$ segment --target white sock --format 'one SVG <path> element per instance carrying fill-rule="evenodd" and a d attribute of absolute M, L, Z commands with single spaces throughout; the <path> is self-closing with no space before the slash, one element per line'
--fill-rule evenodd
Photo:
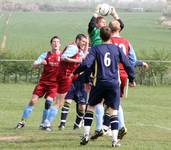
<path fill-rule="evenodd" d="M 89 137 L 90 131 L 90 126 L 84 126 L 84 135 L 88 135 Z"/>
<path fill-rule="evenodd" d="M 116 141 L 117 143 L 118 137 L 117 139 L 118 135 L 118 130 L 113 130 L 111 131 L 112 133 L 112 141 Z"/>

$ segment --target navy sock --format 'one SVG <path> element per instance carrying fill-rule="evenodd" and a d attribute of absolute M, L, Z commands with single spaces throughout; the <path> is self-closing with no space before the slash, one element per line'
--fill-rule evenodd
<path fill-rule="evenodd" d="M 93 112 L 92 111 L 88 111 L 85 113 L 84 120 L 84 126 L 91 126 L 93 119 Z"/>
<path fill-rule="evenodd" d="M 110 114 L 106 113 L 105 114 L 103 118 L 103 125 L 109 128 L 110 124 Z"/>
<path fill-rule="evenodd" d="M 118 120 L 118 116 L 112 115 L 110 119 L 111 126 L 111 130 L 118 130 L 119 121 Z"/>
<path fill-rule="evenodd" d="M 69 112 L 70 104 L 67 102 L 65 102 L 62 108 L 61 113 L 61 125 L 64 125 L 65 127 L 66 120 Z"/>
<path fill-rule="evenodd" d="M 81 121 L 82 121 L 84 114 L 85 113 L 81 111 L 77 111 L 77 114 L 76 119 L 74 124 L 78 127 L 79 127 Z"/>

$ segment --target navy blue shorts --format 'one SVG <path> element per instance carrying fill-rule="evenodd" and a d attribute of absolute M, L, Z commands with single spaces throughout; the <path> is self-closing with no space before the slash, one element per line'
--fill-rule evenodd
<path fill-rule="evenodd" d="M 65 99 L 71 99 L 75 101 L 76 103 L 81 104 L 86 104 L 86 101 L 87 93 L 85 92 L 84 85 L 81 81 L 77 80 L 74 80 L 72 83 L 72 84 L 68 92 L 67 91 L 67 96 L 66 94 Z"/>
<path fill-rule="evenodd" d="M 113 109 L 117 110 L 119 109 L 120 99 L 120 91 L 119 82 L 116 80 L 112 80 L 110 81 L 98 81 L 96 82 L 96 86 L 92 87 L 90 94 L 89 101 L 88 99 L 88 103 L 90 106 L 94 106 L 100 103 L 104 98 L 104 103 L 109 107 L 113 108 Z"/>

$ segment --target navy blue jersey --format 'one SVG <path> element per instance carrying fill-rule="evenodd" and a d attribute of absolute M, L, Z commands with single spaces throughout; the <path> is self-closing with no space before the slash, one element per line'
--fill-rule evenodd
<path fill-rule="evenodd" d="M 108 80 L 109 81 L 113 79 L 119 80 L 118 79 L 118 64 L 119 62 L 123 63 L 125 69 L 128 75 L 129 81 L 132 82 L 133 82 L 134 78 L 134 71 L 133 67 L 129 64 L 128 60 L 125 55 L 120 48 L 112 44 L 103 44 L 99 45 L 92 47 L 89 53 L 86 58 L 80 66 L 75 70 L 74 74 L 76 74 L 86 70 L 92 67 L 93 64 L 95 64 L 95 76 L 97 81 L 99 80 L 104 81 Z"/>

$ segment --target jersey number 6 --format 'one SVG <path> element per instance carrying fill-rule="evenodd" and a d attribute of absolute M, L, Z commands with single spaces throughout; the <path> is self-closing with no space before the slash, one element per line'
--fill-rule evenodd
<path fill-rule="evenodd" d="M 108 67 L 111 65 L 110 53 L 108 51 L 106 54 L 105 52 L 104 59 L 104 64 L 107 68 Z"/>

